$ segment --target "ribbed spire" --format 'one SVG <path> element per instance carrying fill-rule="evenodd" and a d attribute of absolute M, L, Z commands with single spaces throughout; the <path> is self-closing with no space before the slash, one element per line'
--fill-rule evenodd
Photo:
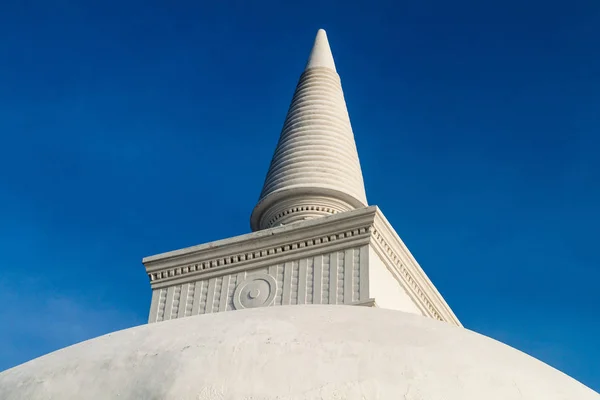
<path fill-rule="evenodd" d="M 341 85 L 325 31 L 321 29 L 317 35 L 305 69 L 297 85 L 258 203 L 251 216 L 251 226 L 254 231 L 367 206 L 363 179 L 353 133 Z"/>

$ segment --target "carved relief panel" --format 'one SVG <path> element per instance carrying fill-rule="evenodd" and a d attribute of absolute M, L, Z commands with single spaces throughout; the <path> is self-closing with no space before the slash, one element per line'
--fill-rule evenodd
<path fill-rule="evenodd" d="M 259 307 L 300 304 L 351 304 L 368 299 L 368 280 L 367 276 L 368 246 L 362 246 L 296 260 L 261 268 L 257 268 L 188 283 L 180 284 L 154 290 L 152 300 L 149 322 L 155 322 L 194 315 Z"/>

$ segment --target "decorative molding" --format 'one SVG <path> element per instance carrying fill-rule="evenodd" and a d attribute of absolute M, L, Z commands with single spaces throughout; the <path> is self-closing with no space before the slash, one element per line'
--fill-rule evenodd
<path fill-rule="evenodd" d="M 334 250 L 327 248 L 320 254 L 307 257 L 303 255 L 296 259 L 277 264 L 239 271 L 229 270 L 228 275 L 212 276 L 203 275 L 199 281 L 183 283 L 172 283 L 166 288 L 153 289 L 153 298 L 157 301 L 164 296 L 163 304 L 167 307 L 152 307 L 148 322 L 156 322 L 194 315 L 258 307 L 303 304 L 337 304 L 356 305 L 368 300 L 368 292 L 359 292 L 363 280 L 368 280 L 368 270 L 355 270 L 353 265 L 360 265 L 362 259 L 368 252 L 368 242 L 358 247 L 354 247 Z M 192 304 L 191 312 L 187 314 L 188 304 Z M 354 290 L 345 288 L 358 288 Z"/>
<path fill-rule="evenodd" d="M 341 200 L 329 197 L 307 193 L 295 193 L 296 196 L 280 199 L 261 215 L 259 223 L 262 229 L 267 229 L 275 226 L 286 225 L 293 223 L 327 216 L 347 211 L 354 210 L 353 206 Z M 289 196 L 295 191 L 289 191 L 280 195 L 284 196 Z"/>
<path fill-rule="evenodd" d="M 247 308 L 265 307 L 271 305 L 275 297 L 277 289 L 277 283 L 274 277 L 263 273 L 261 274 L 255 274 L 251 275 L 243 281 L 238 284 L 233 295 L 233 303 L 236 309 L 240 310 Z"/>
<path fill-rule="evenodd" d="M 438 320 L 452 323 L 458 326 L 462 325 L 410 252 L 406 246 L 389 223 L 381 211 L 378 211 L 372 231 L 372 237 L 376 245 L 375 250 L 386 258 L 397 274 L 394 274 L 408 291 L 416 304 L 420 304 L 423 311 L 431 317 Z"/>
<path fill-rule="evenodd" d="M 326 207 L 318 206 L 318 205 L 316 206 L 307 206 L 293 207 L 285 210 L 281 212 L 271 219 L 267 224 L 270 228 L 278 224 L 276 223 L 282 219 L 282 218 L 295 213 L 302 213 L 303 217 L 306 211 L 314 211 L 315 217 L 319 217 L 324 215 L 328 215 L 337 213 L 339 211 Z"/>
<path fill-rule="evenodd" d="M 293 241 L 301 239 L 305 239 L 355 228 L 359 226 L 372 225 L 377 209 L 375 206 L 362 208 L 321 218 L 304 221 L 250 233 L 193 246 L 146 257 L 142 261 L 149 272 L 169 266 L 181 265 L 194 260 L 202 260 L 212 258 L 216 256 L 226 256 L 240 251 L 240 249 L 253 250 L 257 248 L 270 247 L 288 241 Z"/>
<path fill-rule="evenodd" d="M 424 315 L 461 326 L 459 321 L 379 209 L 373 206 L 312 220 L 300 222 L 146 258 L 144 262 L 154 292 L 150 322 L 185 316 L 257 306 L 257 301 L 272 304 L 353 304 L 368 297 L 369 267 L 366 246 L 371 246 L 393 276 Z M 271 276 L 261 282 L 255 281 L 257 274 Z M 249 292 L 258 285 L 260 294 Z"/>
<path fill-rule="evenodd" d="M 286 253 L 292 253 L 291 256 L 296 256 L 299 251 L 314 247 L 323 247 L 335 241 L 341 242 L 353 238 L 361 236 L 368 237 L 370 234 L 370 226 L 364 226 L 362 227 L 335 233 L 326 234 L 315 238 L 311 238 L 290 242 L 285 242 L 281 244 L 267 248 L 244 252 L 222 257 L 204 260 L 186 265 L 173 267 L 148 273 L 149 278 L 152 283 L 156 283 L 191 274 L 200 275 L 204 272 L 220 267 L 230 267 L 241 263 L 245 263 L 275 256 L 280 256 Z"/>
<path fill-rule="evenodd" d="M 270 228 L 281 225 L 288 225 L 291 223 L 318 218 L 352 210 L 354 207 L 344 201 L 332 198 L 317 195 L 305 194 L 298 194 L 294 197 L 281 199 L 267 210 L 265 210 L 260 219 L 260 226 L 264 229 Z"/>
<path fill-rule="evenodd" d="M 435 319 L 442 321 L 444 320 L 428 298 L 419 286 L 408 270 L 388 244 L 380 233 L 376 229 L 372 236 L 374 238 L 384 251 L 386 256 L 392 261 L 395 271 L 400 274 L 401 280 L 412 295 L 413 300 L 417 298 L 420 303 L 425 306 L 424 310 L 426 314 Z"/>

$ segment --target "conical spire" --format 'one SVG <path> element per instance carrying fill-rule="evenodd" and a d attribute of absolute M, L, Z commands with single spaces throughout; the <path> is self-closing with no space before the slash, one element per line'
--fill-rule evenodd
<path fill-rule="evenodd" d="M 305 70 L 307 70 L 311 68 L 322 67 L 330 68 L 334 71 L 336 71 L 335 65 L 332 53 L 329 44 L 326 33 L 323 29 L 319 29 L 311 52 L 308 61 L 306 65 Z"/>
<path fill-rule="evenodd" d="M 253 231 L 350 210 L 367 205 L 361 168 L 339 76 L 336 69 L 325 31 L 321 29 L 318 33 L 305 69 L 297 85 L 259 200 L 251 216 L 251 226 Z"/>

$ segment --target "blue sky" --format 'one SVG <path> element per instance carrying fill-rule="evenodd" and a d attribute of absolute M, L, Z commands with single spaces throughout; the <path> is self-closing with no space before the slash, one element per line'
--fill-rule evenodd
<path fill-rule="evenodd" d="M 151 294 L 141 257 L 249 232 L 249 215 L 257 199 L 290 100 L 318 28 L 326 28 L 342 80 L 358 146 L 370 204 L 378 204 L 466 327 L 506 342 L 566 372 L 596 390 L 600 390 L 600 289 L 600 256 L 597 249 L 600 221 L 600 112 L 600 5 L 597 1 L 409 2 L 256 2 L 60 1 L 4 2 L 0 7 L 0 321 L 0 371 L 75 342 L 146 322 Z"/>

